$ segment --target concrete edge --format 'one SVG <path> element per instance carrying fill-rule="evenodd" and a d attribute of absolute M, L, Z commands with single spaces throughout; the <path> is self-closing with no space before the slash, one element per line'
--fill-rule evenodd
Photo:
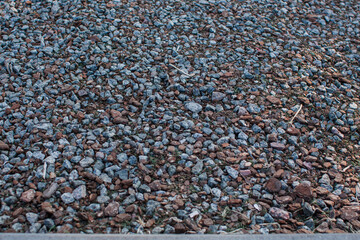
<path fill-rule="evenodd" d="M 121 234 L 39 234 L 17 233 L 0 233 L 0 240 L 62 240 L 66 239 L 83 240 L 93 239 L 106 240 L 113 240 L 117 239 L 130 240 L 146 240 L 150 239 L 163 240 L 178 240 L 182 239 L 189 240 L 250 240 L 360 240 L 360 234 L 290 234 L 269 234 L 269 235 L 229 234 L 216 235 L 212 234 L 196 235 L 173 235 L 167 234 L 159 235 L 153 234 L 141 235 L 131 234 L 127 235 Z"/>

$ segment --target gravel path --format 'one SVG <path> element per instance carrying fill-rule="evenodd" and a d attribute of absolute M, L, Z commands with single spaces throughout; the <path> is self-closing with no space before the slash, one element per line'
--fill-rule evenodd
<path fill-rule="evenodd" d="M 327 233 L 355 232 L 360 229 L 360 174 L 360 3 L 356 0 L 223 0 L 166 1 L 156 0 L 143 1 L 61 0 L 1 0 L 0 5 L 0 226 L 1 232 L 60 233 Z"/>

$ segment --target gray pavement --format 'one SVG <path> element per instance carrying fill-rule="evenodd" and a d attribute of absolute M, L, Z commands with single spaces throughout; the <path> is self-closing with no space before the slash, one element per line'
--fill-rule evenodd
<path fill-rule="evenodd" d="M 191 240 L 252 240 L 320 240 L 360 240 L 360 234 L 282 234 L 260 235 L 208 235 L 210 234 L 202 235 L 132 235 L 110 234 L 90 234 L 92 235 L 84 234 L 12 234 L 4 233 L 0 235 L 0 240 L 62 240 L 66 239 L 71 240 L 91 240 L 95 239 L 100 240 L 113 240 L 117 239 L 128 240 L 146 240 L 150 239 L 163 240 L 184 240 L 182 239 Z"/>

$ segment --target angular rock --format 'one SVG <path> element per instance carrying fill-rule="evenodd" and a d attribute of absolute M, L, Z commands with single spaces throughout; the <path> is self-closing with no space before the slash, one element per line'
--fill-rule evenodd
<path fill-rule="evenodd" d="M 23 192 L 20 199 L 21 200 L 28 203 L 32 201 L 35 197 L 35 190 L 31 189 L 30 190 Z"/>
<path fill-rule="evenodd" d="M 198 113 L 202 110 L 202 106 L 199 104 L 195 102 L 188 102 L 190 103 L 186 103 L 185 106 L 187 109 L 194 113 Z"/>
<path fill-rule="evenodd" d="M 267 100 L 273 104 L 281 104 L 281 100 L 273 96 L 269 95 L 266 97 Z"/>
<path fill-rule="evenodd" d="M 275 193 L 280 191 L 281 189 L 282 184 L 281 183 L 278 179 L 274 178 L 270 178 L 267 182 L 265 186 L 266 190 L 272 193 Z"/>
<path fill-rule="evenodd" d="M 291 213 L 285 210 L 275 207 L 271 207 L 269 211 L 269 214 L 274 218 L 278 219 L 289 220 L 291 217 Z"/>
<path fill-rule="evenodd" d="M 123 213 L 116 215 L 117 216 L 113 219 L 117 222 L 121 222 L 120 223 L 122 222 L 129 221 L 131 220 L 131 215 L 126 213 Z"/>
<path fill-rule="evenodd" d="M 275 142 L 271 142 L 270 145 L 271 147 L 277 150 L 283 151 L 285 149 L 285 145 L 281 143 Z"/>
<path fill-rule="evenodd" d="M 226 97 L 226 94 L 219 92 L 213 92 L 212 95 L 212 101 L 220 101 Z"/>
<path fill-rule="evenodd" d="M 72 194 L 74 198 L 74 199 L 79 200 L 86 197 L 86 186 L 84 185 L 82 185 L 80 186 L 75 189 L 74 190 L 72 193 Z"/>
<path fill-rule="evenodd" d="M 9 145 L 4 142 L 0 140 L 0 150 L 10 150 L 10 149 Z"/>
<path fill-rule="evenodd" d="M 311 200 L 313 196 L 312 189 L 309 185 L 305 183 L 301 183 L 294 188 L 294 192 L 298 197 L 303 198 L 306 200 Z"/>
<path fill-rule="evenodd" d="M 45 198 L 49 198 L 55 193 L 59 186 L 56 182 L 52 183 L 43 193 L 43 197 Z"/>
<path fill-rule="evenodd" d="M 105 216 L 113 217 L 117 215 L 119 211 L 119 206 L 121 205 L 117 202 L 113 202 L 108 204 L 104 211 Z"/>

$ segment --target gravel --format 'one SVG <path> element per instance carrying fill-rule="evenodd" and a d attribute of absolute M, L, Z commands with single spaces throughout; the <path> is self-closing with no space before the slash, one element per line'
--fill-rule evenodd
<path fill-rule="evenodd" d="M 2 232 L 117 233 L 285 233 L 340 233 L 360 230 L 359 184 L 360 134 L 360 37 L 360 6 L 358 1 L 349 0 L 333 1 L 312 0 L 300 1 L 250 0 L 198 1 L 141 1 L 78 1 L 14 1 L 0 1 L 0 227 Z"/>

